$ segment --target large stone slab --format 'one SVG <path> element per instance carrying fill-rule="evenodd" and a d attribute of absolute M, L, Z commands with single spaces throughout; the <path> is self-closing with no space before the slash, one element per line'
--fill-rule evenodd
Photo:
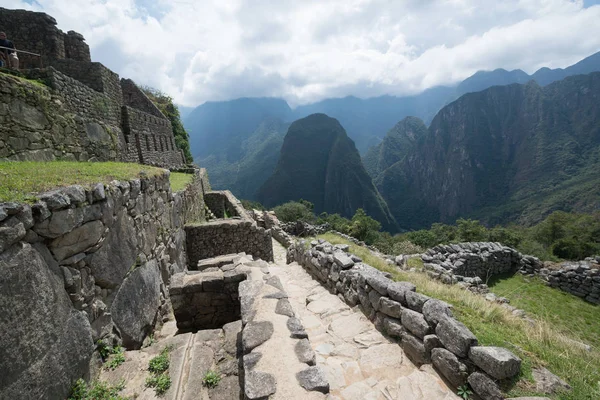
<path fill-rule="evenodd" d="M 467 357 L 468 355 L 469 348 L 473 346 L 477 346 L 478 342 L 474 334 L 463 324 L 453 318 L 447 317 L 438 322 L 436 329 L 436 334 L 444 346 L 445 347 L 459 357 Z"/>
<path fill-rule="evenodd" d="M 92 332 L 86 316 L 73 308 L 63 286 L 62 277 L 55 276 L 41 255 L 28 244 L 19 243 L 0 254 L 0 337 L 0 392 L 0 398 L 13 399 L 62 399 L 68 396 L 72 383 L 86 372 L 93 350 Z"/>
<path fill-rule="evenodd" d="M 505 348 L 497 347 L 492 347 L 476 346 L 469 349 L 469 358 L 480 368 L 494 378 L 499 379 L 503 379 L 515 376 L 519 373 L 521 364 L 521 359 Z"/>
<path fill-rule="evenodd" d="M 502 393 L 499 388 L 499 387 L 491 378 L 484 374 L 479 372 L 475 372 L 468 376 L 468 382 L 471 387 L 475 393 L 479 395 L 482 399 L 489 400 L 504 400 Z"/>
<path fill-rule="evenodd" d="M 160 285 L 161 281 L 159 267 L 154 259 L 143 265 L 133 270 L 120 287 L 111 306 L 111 312 L 114 321 L 121 333 L 124 346 L 135 349 L 140 348 L 144 338 L 152 329 L 160 303 Z"/>
<path fill-rule="evenodd" d="M 431 352 L 431 359 L 434 366 L 454 387 L 459 387 L 465 384 L 468 377 L 468 373 L 466 365 L 460 362 L 456 356 L 451 352 L 443 348 L 434 348 Z"/>
<path fill-rule="evenodd" d="M 309 391 L 317 391 L 326 394 L 329 392 L 329 384 L 324 372 L 320 367 L 312 366 L 308 368 L 297 373 L 296 376 L 299 383 L 303 388 Z"/>
<path fill-rule="evenodd" d="M 264 398 L 276 392 L 277 385 L 275 377 L 271 374 L 258 371 L 249 371 L 246 375 L 244 381 L 245 385 L 244 390 L 247 399 L 252 400 L 256 400 Z"/>
<path fill-rule="evenodd" d="M 85 224 L 60 237 L 57 238 L 50 243 L 50 248 L 56 259 L 60 261 L 84 251 L 97 244 L 100 240 L 104 232 L 104 224 L 100 221 L 96 220 Z"/>
<path fill-rule="evenodd" d="M 269 321 L 261 321 L 259 322 L 249 322 L 245 327 L 242 333 L 242 344 L 245 353 L 249 352 L 253 349 L 265 342 L 272 336 L 274 331 L 273 324 Z"/>
<path fill-rule="evenodd" d="M 421 313 L 408 309 L 403 309 L 402 312 L 401 321 L 404 327 L 414 334 L 416 336 L 421 339 L 431 331 L 431 329 L 429 325 Z"/>
<path fill-rule="evenodd" d="M 91 255 L 88 263 L 93 273 L 96 283 L 103 287 L 114 288 L 120 284 L 125 276 L 135 263 L 138 253 L 138 243 L 133 219 L 127 215 L 125 209 L 118 213 L 115 223 L 111 226 L 110 230 L 102 247 L 96 252 Z"/>

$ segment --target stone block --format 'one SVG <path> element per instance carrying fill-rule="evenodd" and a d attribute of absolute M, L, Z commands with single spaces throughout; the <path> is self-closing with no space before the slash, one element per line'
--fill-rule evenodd
<path fill-rule="evenodd" d="M 317 391 L 325 394 L 329 393 L 329 384 L 327 380 L 325 372 L 319 367 L 315 366 L 312 366 L 308 368 L 297 373 L 296 377 L 300 385 L 305 389 L 309 391 Z"/>
<path fill-rule="evenodd" d="M 479 372 L 475 372 L 468 376 L 468 382 L 474 392 L 478 395 L 483 399 L 488 400 L 504 400 L 504 398 L 498 384 L 494 382 L 491 378 L 484 374 Z"/>
<path fill-rule="evenodd" d="M 379 300 L 380 311 L 385 314 L 391 317 L 396 318 L 401 318 L 402 312 L 402 307 L 400 303 L 390 299 L 386 297 L 381 297 L 380 302 Z"/>
<path fill-rule="evenodd" d="M 407 282 L 392 282 L 388 287 L 388 293 L 390 298 L 401 303 L 403 305 L 407 305 L 405 296 L 407 292 L 413 292 L 416 290 L 416 286 L 414 284 Z"/>
<path fill-rule="evenodd" d="M 511 352 L 504 348 L 496 347 L 472 346 L 469 351 L 469 358 L 480 368 L 495 379 L 503 379 L 512 377 L 516 375 L 520 372 L 521 360 Z"/>
<path fill-rule="evenodd" d="M 430 357 L 422 341 L 416 337 L 409 333 L 404 333 L 402 336 L 402 342 L 401 344 L 404 351 L 413 363 L 420 365 L 430 363 Z"/>
<path fill-rule="evenodd" d="M 422 314 L 423 307 L 426 302 L 432 298 L 425 295 L 411 291 L 407 291 L 405 294 L 406 303 L 409 308 Z"/>
<path fill-rule="evenodd" d="M 242 344 L 244 352 L 247 353 L 258 346 L 267 341 L 272 335 L 274 331 L 273 324 L 269 321 L 261 321 L 259 322 L 249 322 L 244 328 L 242 335 Z"/>
<path fill-rule="evenodd" d="M 451 352 L 443 348 L 434 348 L 431 352 L 431 359 L 434 366 L 454 387 L 458 387 L 462 386 L 466 383 L 468 376 L 467 366 L 459 361 L 457 357 Z"/>
<path fill-rule="evenodd" d="M 451 317 L 446 317 L 439 321 L 435 329 L 436 334 L 444 346 L 451 352 L 460 357 L 467 357 L 470 347 L 477 346 L 478 342 L 474 334 L 463 324 Z"/>
<path fill-rule="evenodd" d="M 451 317 L 453 316 L 450 305 L 440 300 L 434 299 L 430 299 L 423 304 L 422 311 L 423 315 L 428 322 L 434 326 L 442 319 L 447 316 Z"/>
<path fill-rule="evenodd" d="M 409 331 L 416 336 L 421 339 L 431 331 L 431 329 L 429 325 L 421 313 L 408 309 L 403 309 L 401 318 L 402 324 Z"/>
<path fill-rule="evenodd" d="M 383 319 L 383 329 L 386 334 L 390 336 L 400 338 L 406 331 L 402 324 L 400 320 L 393 318 L 388 317 Z"/>
<path fill-rule="evenodd" d="M 257 400 L 266 398 L 276 392 L 276 378 L 271 374 L 258 371 L 251 371 L 246 373 L 244 379 L 244 392 L 248 400 Z"/>

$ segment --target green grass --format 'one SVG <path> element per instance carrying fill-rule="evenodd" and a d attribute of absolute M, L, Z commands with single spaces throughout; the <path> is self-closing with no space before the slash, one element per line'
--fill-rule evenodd
<path fill-rule="evenodd" d="M 577 297 L 562 291 L 547 286 L 538 278 L 528 278 L 517 274 L 510 277 L 500 277 L 489 283 L 491 289 L 495 294 L 508 298 L 511 305 L 524 310 L 531 315 L 549 322 L 575 340 L 579 340 L 600 350 L 600 307 L 587 302 Z"/>
<path fill-rule="evenodd" d="M 480 344 L 506 347 L 522 358 L 523 362 L 521 374 L 517 380 L 504 388 L 509 397 L 542 395 L 535 392 L 530 369 L 535 366 L 543 366 L 569 383 L 573 387 L 570 392 L 554 395 L 553 399 L 568 400 L 595 400 L 600 398 L 600 353 L 597 348 L 589 352 L 574 344 L 563 328 L 567 323 L 556 326 L 554 321 L 561 316 L 548 317 L 548 313 L 556 314 L 552 308 L 569 295 L 557 290 L 545 293 L 541 301 L 547 303 L 547 314 L 531 312 L 537 323 L 532 326 L 523 319 L 513 316 L 509 311 L 497 304 L 488 302 L 482 297 L 462 289 L 455 285 L 445 285 L 429 278 L 424 273 L 406 273 L 373 255 L 365 248 L 353 244 L 336 235 L 330 233 L 318 236 L 334 244 L 349 244 L 351 252 L 362 258 L 364 262 L 380 270 L 391 273 L 393 280 L 412 281 L 420 292 L 453 304 L 455 317 L 466 325 L 477 337 Z M 600 320 L 591 321 L 594 331 L 600 326 Z M 494 292 L 500 296 L 502 293 L 494 288 Z M 514 305 L 519 306 L 516 299 Z"/>
<path fill-rule="evenodd" d="M 172 172 L 170 175 L 171 190 L 174 192 L 180 191 L 186 188 L 189 183 L 193 180 L 194 174 L 181 173 L 177 172 Z"/>
<path fill-rule="evenodd" d="M 124 349 L 119 346 L 113 348 L 110 352 L 111 355 L 109 355 L 107 360 L 104 364 L 105 369 L 113 370 L 125 362 L 125 358 Z"/>
<path fill-rule="evenodd" d="M 131 163 L 104 162 L 100 163 L 53 161 L 51 162 L 0 162 L 0 201 L 35 202 L 35 194 L 56 188 L 76 184 L 85 185 L 92 185 L 100 182 L 107 183 L 113 180 L 127 180 L 142 176 L 154 176 L 164 173 L 162 169 L 154 167 Z"/>
<path fill-rule="evenodd" d="M 124 380 L 115 386 L 111 386 L 105 382 L 99 381 L 95 381 L 89 384 L 86 383 L 83 379 L 79 379 L 72 388 L 71 394 L 67 400 L 127 400 L 127 399 L 118 395 L 119 392 L 122 391 L 125 386 Z"/>

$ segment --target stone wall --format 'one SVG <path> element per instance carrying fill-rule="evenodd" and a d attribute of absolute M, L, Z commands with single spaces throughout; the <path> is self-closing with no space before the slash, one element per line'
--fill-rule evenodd
<path fill-rule="evenodd" d="M 10 203 L 0 203 L 0 351 L 0 370 L 5 372 L 0 379 L 0 398 L 66 398 L 73 382 L 88 373 L 96 341 L 101 339 L 111 345 L 121 343 L 128 348 L 139 348 L 144 339 L 169 311 L 167 286 L 172 275 L 185 269 L 186 264 L 184 224 L 190 219 L 198 220 L 203 217 L 202 189 L 200 184 L 206 171 L 197 171 L 193 181 L 184 192 L 171 193 L 168 170 L 163 175 L 97 185 L 92 187 L 72 186 L 41 194 L 34 205 Z"/>
<path fill-rule="evenodd" d="M 561 264 L 559 269 L 552 269 L 544 268 L 538 264 L 534 265 L 527 265 L 520 270 L 523 274 L 532 275 L 538 275 L 545 281 L 547 285 L 567 292 L 584 299 L 589 302 L 595 304 L 600 304 L 600 257 L 596 258 L 589 258 L 585 260 L 576 262 L 565 262 Z"/>
<path fill-rule="evenodd" d="M 332 245 L 320 239 L 309 244 L 304 241 L 297 242 L 288 249 L 288 263 L 296 261 L 335 294 L 340 295 L 352 307 L 359 305 L 367 317 L 384 333 L 398 340 L 404 351 L 415 364 L 431 363 L 455 388 L 468 383 L 479 396 L 486 399 L 499 399 L 503 398 L 497 381 L 507 380 L 517 375 L 520 370 L 521 360 L 505 348 L 479 346 L 477 339 L 470 330 L 452 316 L 451 305 L 416 292 L 415 286 L 408 282 L 394 282 L 385 274 L 368 265 L 361 262 L 360 258 L 346 252 L 348 245 Z"/>
<path fill-rule="evenodd" d="M 51 66 L 55 69 L 75 80 L 79 85 L 82 84 L 89 88 L 106 96 L 119 108 L 122 104 L 122 100 L 123 96 L 119 76 L 99 62 L 86 62 L 69 59 L 52 60 Z M 73 101 L 78 101 L 77 92 L 68 93 L 68 88 L 56 88 L 67 97 L 73 97 Z"/>
<path fill-rule="evenodd" d="M 139 89 L 135 83 L 130 79 L 121 79 L 120 85 L 121 85 L 123 100 L 123 104 L 160 118 L 166 118 L 161 112 L 147 96 L 143 91 Z"/>
<path fill-rule="evenodd" d="M 49 69 L 39 76 L 46 79 L 50 87 L 0 73 L 0 90 L 2 97 L 0 104 L 0 160 L 37 161 L 48 161 L 58 159 L 84 161 L 103 161 L 119 159 L 120 143 L 124 141 L 120 126 L 120 108 L 113 105 L 107 97 L 68 77 L 53 69 Z"/>
<path fill-rule="evenodd" d="M 287 248 L 293 243 L 293 239 L 288 233 L 283 230 L 279 221 L 277 217 L 273 211 L 248 210 L 248 212 L 253 219 L 257 222 L 258 226 L 267 229 L 271 230 L 272 237 L 276 240 L 286 248 Z"/>
<path fill-rule="evenodd" d="M 5 31 L 9 39 L 15 43 L 15 48 L 43 55 L 41 61 L 45 66 L 53 60 L 66 58 L 66 57 L 84 61 L 90 61 L 89 47 L 84 41 L 83 36 L 73 31 L 66 34 L 56 27 L 57 23 L 55 19 L 44 13 L 21 10 L 11 10 L 0 7 L 0 30 Z M 20 68 L 40 68 L 40 58 L 20 53 Z"/>
<path fill-rule="evenodd" d="M 125 160 L 130 161 L 137 155 L 141 164 L 154 165 L 171 168 L 176 168 L 184 164 L 184 159 L 181 151 L 176 147 L 172 131 L 172 128 L 169 120 L 165 118 L 161 118 L 127 106 L 123 106 L 123 122 L 124 136 L 126 145 Z"/>
<path fill-rule="evenodd" d="M 245 219 L 224 219 L 198 224 L 188 224 L 185 228 L 189 268 L 194 269 L 198 261 L 220 255 L 244 252 L 262 260 L 273 261 L 272 239 L 270 231 L 257 226 L 255 222 Z"/>
<path fill-rule="evenodd" d="M 273 261 L 273 253 L 271 231 L 258 226 L 246 211 L 236 197 L 229 191 L 212 191 L 205 193 L 204 198 L 206 205 L 213 215 L 223 215 L 223 210 L 228 210 L 229 218 L 212 220 L 208 222 L 188 224 L 185 228 L 186 232 L 189 269 L 196 269 L 199 261 L 205 259 L 227 254 L 245 253 L 267 261 Z"/>

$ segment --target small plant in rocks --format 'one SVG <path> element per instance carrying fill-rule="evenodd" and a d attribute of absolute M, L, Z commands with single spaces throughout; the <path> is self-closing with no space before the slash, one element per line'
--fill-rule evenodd
<path fill-rule="evenodd" d="M 457 395 L 463 399 L 467 400 L 471 398 L 471 396 L 473 393 L 470 389 L 468 385 L 463 385 L 457 388 Z"/>
<path fill-rule="evenodd" d="M 119 366 L 125 362 L 125 356 L 123 347 L 119 346 L 116 346 L 109 350 L 109 357 L 107 361 L 104 365 L 106 369 L 114 370 Z"/>
<path fill-rule="evenodd" d="M 220 383 L 221 377 L 217 372 L 210 370 L 208 371 L 207 371 L 203 378 L 203 383 L 206 387 L 210 388 L 215 387 Z"/>
<path fill-rule="evenodd" d="M 154 388 L 157 396 L 163 395 L 170 387 L 172 382 L 171 381 L 168 370 L 170 363 L 169 358 L 169 354 L 171 347 L 167 346 L 162 350 L 160 354 L 149 361 L 148 371 L 152 374 L 146 379 L 146 386 Z"/>

